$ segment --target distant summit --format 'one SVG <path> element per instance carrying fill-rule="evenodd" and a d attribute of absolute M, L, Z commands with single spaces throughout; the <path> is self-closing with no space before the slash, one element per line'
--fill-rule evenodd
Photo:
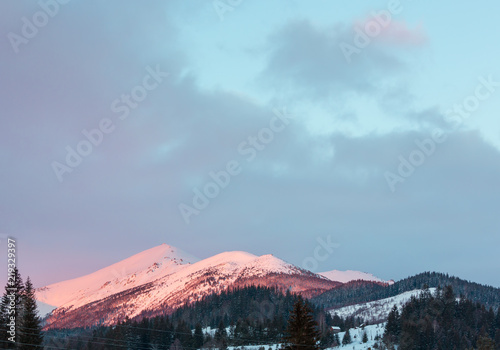
<path fill-rule="evenodd" d="M 131 288 L 151 282 L 159 278 L 170 275 L 185 265 L 189 265 L 198 261 L 195 257 L 167 244 L 161 245 L 151 248 L 112 265 L 85 276 L 49 285 L 37 290 L 37 299 L 42 302 L 56 307 L 65 306 L 77 307 L 85 304 Z"/>
<path fill-rule="evenodd" d="M 347 270 L 347 271 L 332 270 L 332 271 L 323 272 L 317 273 L 327 278 L 332 281 L 335 281 L 343 283 L 347 283 L 351 281 L 360 280 L 370 281 L 377 282 L 386 283 L 390 284 L 395 282 L 392 280 L 388 281 L 384 281 L 377 277 L 372 274 L 358 271 Z"/>

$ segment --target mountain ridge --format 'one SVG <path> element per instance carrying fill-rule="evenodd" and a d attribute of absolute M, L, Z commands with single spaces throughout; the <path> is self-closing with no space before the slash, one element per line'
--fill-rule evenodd
<path fill-rule="evenodd" d="M 385 281 L 373 275 L 374 274 L 359 271 L 349 270 L 342 271 L 338 270 L 332 270 L 328 271 L 317 273 L 333 281 L 341 282 L 342 283 L 346 283 L 357 280 L 371 281 L 375 282 L 386 283 L 390 284 L 395 282 L 393 280 Z"/>
<path fill-rule="evenodd" d="M 444 287 L 450 284 L 458 295 L 462 295 L 475 302 L 479 302 L 487 307 L 500 308 L 500 288 L 498 288 L 473 282 L 443 273 L 427 271 L 419 274 L 402 279 L 391 285 L 381 285 L 375 282 L 365 281 L 354 281 L 344 284 L 339 287 L 313 297 L 311 301 L 317 305 L 321 305 L 327 309 L 341 307 L 348 305 L 363 303 L 396 296 L 402 293 L 418 289 Z"/>
<path fill-rule="evenodd" d="M 201 260 L 173 246 L 164 243 L 155 247 L 143 251 L 89 274 L 71 279 L 54 283 L 37 289 L 37 300 L 52 307 L 70 306 L 69 303 L 76 307 L 80 306 L 84 303 L 102 299 L 112 294 L 121 292 L 131 288 L 143 285 L 176 272 L 182 267 L 203 261 L 208 265 L 214 266 L 222 264 L 233 266 L 244 263 L 253 264 L 254 275 L 265 273 L 266 264 L 272 272 L 280 271 L 284 273 L 306 271 L 291 264 L 285 265 L 279 262 L 285 262 L 271 254 L 259 256 L 243 251 L 235 251 L 223 252 Z M 360 279 L 370 280 L 387 283 L 371 274 L 357 271 L 343 271 L 333 270 L 315 274 L 331 281 L 345 283 L 351 280 Z M 259 265 L 265 270 L 257 271 Z M 248 266 L 248 273 L 253 270 Z"/>
<path fill-rule="evenodd" d="M 103 315 L 87 319 L 85 326 L 100 324 L 113 324 L 127 317 L 134 317 L 148 310 L 156 310 L 160 313 L 173 311 L 177 307 L 198 300 L 208 294 L 219 293 L 227 288 L 252 285 L 275 286 L 281 289 L 303 294 L 308 297 L 319 294 L 341 284 L 286 262 L 270 254 L 260 256 L 241 251 L 223 252 L 208 258 L 191 263 L 184 252 L 168 245 L 161 245 L 137 254 L 122 261 L 82 277 L 50 285 L 37 290 L 37 300 L 57 307 L 48 318 L 46 323 L 47 327 L 68 327 L 81 326 L 80 321 L 85 313 L 96 314 L 96 310 L 107 310 Z"/>
<path fill-rule="evenodd" d="M 177 248 L 164 244 L 144 251 L 90 274 L 37 289 L 37 299 L 45 304 L 54 301 L 59 305 L 45 320 L 45 329 L 60 328 L 91 327 L 97 325 L 112 325 L 129 318 L 170 314 L 178 308 L 200 300 L 209 295 L 216 295 L 231 289 L 252 286 L 272 287 L 282 292 L 300 294 L 322 308 L 328 309 L 387 298 L 411 290 L 431 286 L 451 284 L 461 293 L 487 305 L 500 305 L 500 289 L 486 286 L 437 273 L 427 272 L 395 282 L 382 280 L 370 274 L 357 271 L 341 271 L 335 270 L 318 274 L 293 265 L 271 254 L 258 256 L 244 251 L 223 252 L 205 259 L 199 260 Z M 331 280 L 336 278 L 344 278 L 345 283 Z"/>
<path fill-rule="evenodd" d="M 179 249 L 166 244 L 161 245 L 142 251 L 127 258 L 91 273 L 83 276 L 51 284 L 37 289 L 37 300 L 49 305 L 57 307 L 63 306 L 70 302 L 74 305 L 81 305 L 75 301 L 75 297 L 87 302 L 99 299 L 113 293 L 119 292 L 140 285 L 150 282 L 153 280 L 175 272 L 182 265 L 189 264 L 200 260 Z"/>

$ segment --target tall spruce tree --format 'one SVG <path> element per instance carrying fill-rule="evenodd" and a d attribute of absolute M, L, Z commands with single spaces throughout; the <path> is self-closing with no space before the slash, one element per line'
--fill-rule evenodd
<path fill-rule="evenodd" d="M 223 350 L 227 349 L 228 341 L 228 335 L 226 329 L 222 320 L 219 323 L 218 329 L 216 330 L 214 339 L 216 343 L 220 350 Z"/>
<path fill-rule="evenodd" d="M 394 305 L 388 316 L 387 324 L 386 325 L 384 335 L 384 340 L 388 343 L 398 343 L 401 331 L 401 320 L 400 315 L 398 309 L 396 305 Z"/>
<path fill-rule="evenodd" d="M 284 341 L 286 350 L 318 350 L 319 348 L 317 344 L 319 336 L 318 326 L 313 317 L 311 308 L 304 302 L 302 298 L 299 298 L 294 305 L 289 318 Z"/>
<path fill-rule="evenodd" d="M 23 350 L 40 349 L 43 341 L 43 335 L 42 331 L 41 320 L 38 314 L 35 298 L 35 291 L 29 277 L 28 276 L 22 295 L 21 294 L 22 306 L 21 325 L 19 331 L 19 341 L 21 344 L 19 348 Z"/>
<path fill-rule="evenodd" d="M 202 348 L 204 341 L 204 337 L 201 324 L 199 323 L 198 322 L 195 326 L 195 330 L 194 334 L 193 345 L 196 349 L 198 349 Z"/>

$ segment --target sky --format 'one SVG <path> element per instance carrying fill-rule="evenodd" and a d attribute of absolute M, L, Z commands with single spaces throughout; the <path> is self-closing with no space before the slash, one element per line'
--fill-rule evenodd
<path fill-rule="evenodd" d="M 361 270 L 385 279 L 400 279 L 425 271 L 445 272 L 472 281 L 500 287 L 499 183 L 500 165 L 500 48 L 497 44 L 499 4 L 492 0 L 479 3 L 443 1 L 438 3 L 408 1 L 246 0 L 137 1 L 55 0 L 25 1 L 0 1 L 0 251 L 6 256 L 8 236 L 16 240 L 16 260 L 23 276 L 30 276 L 37 287 L 83 275 L 165 242 L 202 259 L 231 249 L 273 255 L 315 272 L 331 270 Z M 2 259 L 0 269 L 7 271 L 6 259 Z"/>

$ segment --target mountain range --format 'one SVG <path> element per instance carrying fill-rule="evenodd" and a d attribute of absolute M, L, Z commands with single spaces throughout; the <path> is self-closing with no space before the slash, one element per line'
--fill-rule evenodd
<path fill-rule="evenodd" d="M 241 251 L 226 252 L 201 260 L 179 249 L 166 244 L 162 244 L 107 267 L 85 276 L 53 284 L 37 289 L 37 300 L 55 308 L 45 321 L 45 328 L 68 328 L 97 325 L 112 325 L 127 318 L 134 318 L 142 313 L 161 314 L 171 312 L 180 306 L 200 299 L 207 295 L 220 292 L 227 289 L 252 285 L 271 286 L 297 293 L 309 298 L 341 285 L 347 281 L 355 279 L 364 279 L 385 285 L 385 282 L 372 275 L 355 271 L 333 271 L 317 274 L 288 263 L 270 254 L 259 256 Z"/>
<path fill-rule="evenodd" d="M 333 310 L 354 304 L 379 305 L 388 305 L 385 299 L 423 288 L 450 285 L 460 294 L 487 306 L 500 307 L 500 289 L 466 281 L 443 274 L 427 272 L 395 282 L 382 280 L 372 274 L 356 271 L 331 271 L 315 273 L 288 263 L 270 254 L 259 256 L 243 251 L 224 252 L 202 260 L 167 244 L 162 244 L 92 273 L 81 277 L 49 285 L 36 290 L 36 297 L 43 310 L 50 311 L 44 319 L 44 329 L 88 327 L 99 325 L 112 325 L 125 320 L 170 314 L 183 305 L 187 305 L 211 295 L 251 285 L 275 288 L 280 291 L 300 294 L 321 308 Z"/>

